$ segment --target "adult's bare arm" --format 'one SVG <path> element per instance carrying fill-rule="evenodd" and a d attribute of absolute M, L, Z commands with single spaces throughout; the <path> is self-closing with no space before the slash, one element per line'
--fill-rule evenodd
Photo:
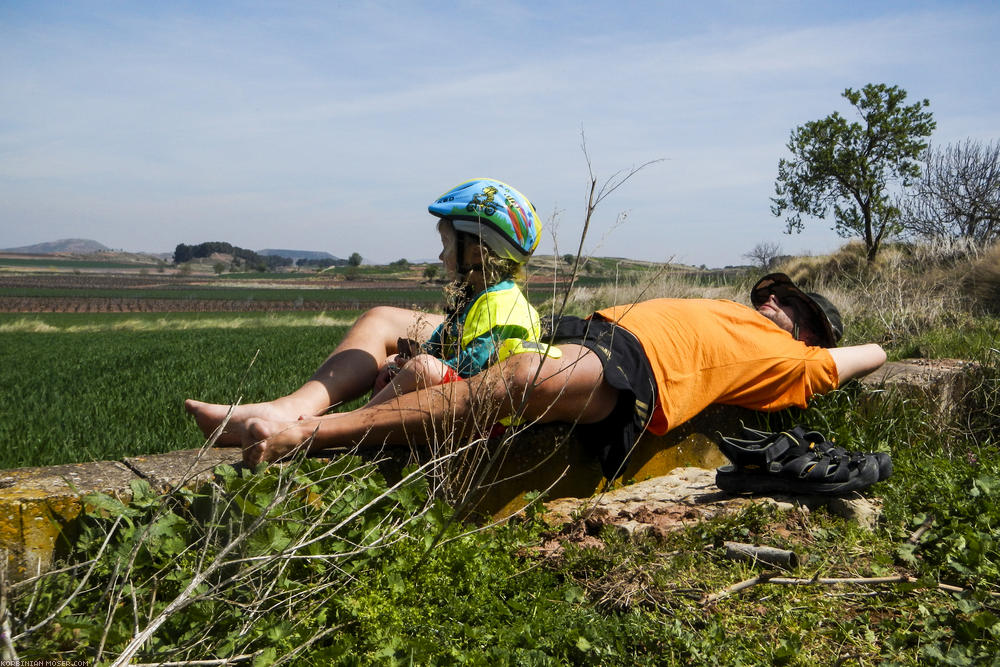
<path fill-rule="evenodd" d="M 837 368 L 839 379 L 841 385 L 853 378 L 867 375 L 882 366 L 886 360 L 886 352 L 877 344 L 865 344 L 861 345 L 829 349 Z"/>

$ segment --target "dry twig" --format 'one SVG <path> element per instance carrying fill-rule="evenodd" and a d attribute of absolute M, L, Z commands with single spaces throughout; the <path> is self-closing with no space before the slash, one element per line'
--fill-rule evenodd
<path fill-rule="evenodd" d="M 897 575 L 885 577 L 830 577 L 794 578 L 778 577 L 772 572 L 767 572 L 733 585 L 717 593 L 704 596 L 700 604 L 704 606 L 744 589 L 763 583 L 769 583 L 779 585 L 874 585 L 885 584 L 918 583 L 918 578 L 907 575 Z M 967 589 L 942 583 L 938 583 L 935 587 L 939 590 L 955 593 L 965 593 Z M 1000 593 L 988 592 L 991 597 L 1000 597 Z"/>
<path fill-rule="evenodd" d="M 259 652 L 234 656 L 228 658 L 165 662 L 147 663 L 137 663 L 131 667 L 210 667 L 245 662 L 252 660 Z"/>
<path fill-rule="evenodd" d="M 919 541 L 923 534 L 927 532 L 934 523 L 934 516 L 928 516 L 926 520 L 911 534 L 907 541 L 911 544 L 916 545 Z"/>

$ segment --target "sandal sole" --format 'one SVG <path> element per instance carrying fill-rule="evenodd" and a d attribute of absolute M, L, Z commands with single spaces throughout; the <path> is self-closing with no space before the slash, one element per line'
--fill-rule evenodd
<path fill-rule="evenodd" d="M 797 495 L 841 495 L 867 488 L 879 480 L 878 466 L 866 466 L 864 474 L 859 474 L 844 482 L 830 483 L 813 482 L 766 474 L 757 474 L 738 471 L 734 465 L 725 465 L 716 470 L 716 485 L 719 489 L 733 494 L 742 493 L 781 493 Z"/>

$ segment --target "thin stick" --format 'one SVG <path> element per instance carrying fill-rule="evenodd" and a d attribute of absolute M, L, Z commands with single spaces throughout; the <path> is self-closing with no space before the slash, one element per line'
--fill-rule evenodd
<path fill-rule="evenodd" d="M 733 585 L 717 593 L 705 596 L 701 599 L 701 604 L 705 606 L 739 591 L 752 587 L 758 584 L 769 582 L 774 577 L 776 573 L 772 572 L 765 572 L 756 576 Z"/>
<path fill-rule="evenodd" d="M 847 577 L 843 578 L 829 577 L 799 578 L 776 577 L 773 573 L 768 572 L 738 583 L 723 590 L 718 593 L 703 597 L 701 603 L 704 606 L 741 590 L 763 583 L 769 583 L 779 585 L 874 585 L 884 584 L 915 583 L 919 581 L 916 577 L 905 575 L 899 575 L 884 577 Z M 965 593 L 966 589 L 942 583 L 937 583 L 936 588 L 943 591 L 955 593 Z M 1000 592 L 986 592 L 992 597 L 1000 597 Z"/>
<path fill-rule="evenodd" d="M 934 516 L 928 516 L 926 520 L 921 524 L 907 540 L 911 544 L 917 545 L 920 538 L 934 523 Z"/>
<path fill-rule="evenodd" d="M 897 575 L 886 577 L 870 577 L 824 578 L 820 577 L 810 578 L 786 578 L 776 577 L 769 580 L 771 583 L 783 585 L 807 585 L 816 584 L 833 585 L 840 584 L 869 585 L 893 583 L 914 583 L 918 579 L 905 575 Z"/>
<path fill-rule="evenodd" d="M 167 662 L 145 663 L 141 663 L 133 664 L 132 667 L 210 667 L 248 661 L 254 658 L 260 651 L 250 654 L 246 654 L 219 659 L 211 659 Z"/>
<path fill-rule="evenodd" d="M 920 580 L 915 577 L 904 575 L 899 575 L 888 577 L 856 578 L 822 578 L 806 579 L 784 578 L 772 578 L 769 583 L 788 585 L 799 585 L 818 584 L 833 585 L 840 584 L 869 585 L 889 583 L 916 583 Z M 939 590 L 955 593 L 966 593 L 967 589 L 939 582 L 935 587 Z M 990 597 L 1000 597 L 1000 592 L 984 591 Z"/>
<path fill-rule="evenodd" d="M 13 591 L 32 584 L 40 580 L 45 579 L 53 575 L 93 565 L 97 561 L 93 560 L 89 560 L 57 569 L 52 569 L 29 578 L 23 579 L 17 582 L 9 583 L 8 588 Z"/>
<path fill-rule="evenodd" d="M 0 553 L 0 589 L 0 635 L 2 635 L 2 650 L 0 656 L 5 664 L 15 664 L 19 662 L 18 656 L 12 641 L 12 632 L 8 608 L 8 588 L 7 583 L 8 549 L 3 549 Z"/>

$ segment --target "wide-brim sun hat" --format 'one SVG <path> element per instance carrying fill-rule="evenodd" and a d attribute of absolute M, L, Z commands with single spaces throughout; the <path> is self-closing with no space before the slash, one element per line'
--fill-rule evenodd
<path fill-rule="evenodd" d="M 805 292 L 796 286 L 794 282 L 784 273 L 771 273 L 760 279 L 751 290 L 750 299 L 754 307 L 758 308 L 767 301 L 771 293 L 775 293 L 780 300 L 782 293 L 795 295 L 809 308 L 813 315 L 813 322 L 819 326 L 815 332 L 821 339 L 821 345 L 828 348 L 836 347 L 843 334 L 843 328 L 842 319 L 838 309 L 823 295 L 813 292 Z"/>

